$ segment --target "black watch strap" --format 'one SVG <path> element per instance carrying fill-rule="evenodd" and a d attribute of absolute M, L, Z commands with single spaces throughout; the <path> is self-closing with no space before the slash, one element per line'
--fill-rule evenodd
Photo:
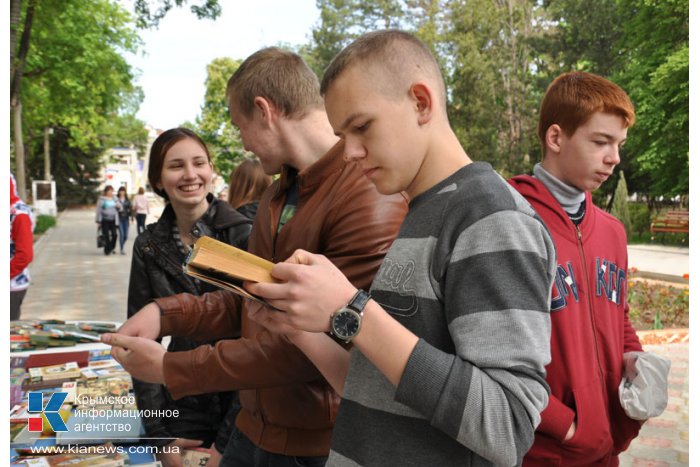
<path fill-rule="evenodd" d="M 357 292 L 348 304 L 347 307 L 359 313 L 362 313 L 366 305 L 371 298 L 370 294 L 359 288 Z"/>

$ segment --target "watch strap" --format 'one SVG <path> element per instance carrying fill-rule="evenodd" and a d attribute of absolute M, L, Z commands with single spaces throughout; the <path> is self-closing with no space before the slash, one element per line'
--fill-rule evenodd
<path fill-rule="evenodd" d="M 347 307 L 354 310 L 361 314 L 370 299 L 370 294 L 361 289 L 359 289 L 348 304 Z"/>

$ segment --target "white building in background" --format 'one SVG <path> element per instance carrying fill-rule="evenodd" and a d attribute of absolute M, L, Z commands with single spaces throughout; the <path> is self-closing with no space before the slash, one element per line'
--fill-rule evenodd
<path fill-rule="evenodd" d="M 126 187 L 128 196 L 137 193 L 139 188 L 149 188 L 147 175 L 150 149 L 153 142 L 157 137 L 161 131 L 147 125 L 148 135 L 148 143 L 144 154 L 139 154 L 135 148 L 111 148 L 106 151 L 103 157 L 100 188 L 101 191 L 106 185 L 110 185 L 114 188 L 115 192 L 122 186 Z"/>
<path fill-rule="evenodd" d="M 116 192 L 120 186 L 124 186 L 128 194 L 132 194 L 137 190 L 141 180 L 141 175 L 143 171 L 143 161 L 140 157 L 136 149 L 130 148 L 110 148 L 105 153 L 103 157 L 103 165 L 100 189 L 107 185 L 111 185 Z"/>

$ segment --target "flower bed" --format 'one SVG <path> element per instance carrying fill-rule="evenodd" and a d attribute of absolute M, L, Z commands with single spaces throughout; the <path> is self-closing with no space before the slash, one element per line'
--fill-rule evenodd
<path fill-rule="evenodd" d="M 687 329 L 689 325 L 689 289 L 687 284 L 680 284 L 634 278 L 628 281 L 628 298 L 630 309 L 629 318 L 634 328 L 638 331 L 670 329 Z"/>

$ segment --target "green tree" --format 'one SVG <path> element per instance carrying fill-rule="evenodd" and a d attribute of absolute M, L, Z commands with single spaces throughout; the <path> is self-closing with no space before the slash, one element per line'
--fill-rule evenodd
<path fill-rule="evenodd" d="M 203 103 L 200 114 L 197 119 L 195 125 L 197 132 L 206 143 L 211 154 L 216 171 L 226 179 L 239 161 L 245 154 L 238 130 L 231 125 L 228 109 L 228 104 L 225 93 L 228 80 L 239 67 L 241 62 L 227 57 L 215 58 L 207 67 L 206 89 Z"/>
<path fill-rule="evenodd" d="M 28 54 L 36 4 L 36 0 L 29 0 L 22 22 L 22 0 L 11 0 L 11 26 L 10 31 L 11 41 L 11 55 L 10 59 L 11 71 L 10 106 L 12 115 L 15 157 L 15 170 L 18 192 L 22 198 L 26 200 L 25 149 L 22 127 L 22 107 L 20 91 L 25 73 L 24 71 Z M 19 47 L 17 48 L 17 36 L 21 37 Z"/>
<path fill-rule="evenodd" d="M 320 78 L 324 71 L 335 55 L 354 39 L 365 32 L 386 28 L 399 28 L 405 25 L 406 9 L 405 2 L 398 0 L 380 0 L 372 2 L 361 0 L 317 0 L 316 5 L 320 15 L 318 23 L 312 28 L 311 43 L 300 49 L 300 54 Z"/>
<path fill-rule="evenodd" d="M 530 166 L 539 151 L 535 133 L 537 113 L 536 75 L 532 70 L 534 51 L 529 43 L 540 33 L 535 15 L 539 12 L 533 0 L 479 0 L 472 2 L 450 1 L 449 6 L 449 26 L 445 35 L 447 59 L 447 82 L 450 99 L 450 117 L 457 133 L 468 152 L 478 159 L 490 161 L 496 169 L 507 175 L 519 172 Z"/>
<path fill-rule="evenodd" d="M 620 0 L 620 5 L 628 14 L 628 20 L 624 22 L 624 34 L 618 43 L 623 55 L 623 65 L 614 77 L 629 93 L 636 107 L 637 123 L 629 132 L 627 149 L 633 156 L 631 163 L 637 175 L 645 177 L 649 194 L 653 197 L 683 195 L 689 192 L 689 19 L 688 0 L 649 1 L 645 0 Z"/>
<path fill-rule="evenodd" d="M 189 2 L 186 0 L 134 0 L 134 9 L 138 27 L 143 28 L 157 27 L 161 19 L 174 7 L 181 7 Z M 218 0 L 203 0 L 198 4 L 190 5 L 190 10 L 200 19 L 215 19 L 219 17 L 221 13 L 221 7 Z"/>
<path fill-rule="evenodd" d="M 619 171 L 619 179 L 614 194 L 611 214 L 623 223 L 628 237 L 632 234 L 632 225 L 630 213 L 628 206 L 628 195 L 627 186 L 623 171 Z"/>
<path fill-rule="evenodd" d="M 145 143 L 146 135 L 141 122 L 137 122 L 133 116 L 142 97 L 139 90 L 131 85 L 134 77 L 129 65 L 122 55 L 125 51 L 135 52 L 140 42 L 133 29 L 130 14 L 111 0 L 88 0 L 79 3 L 45 0 L 36 4 L 32 25 L 31 52 L 26 55 L 22 85 L 18 96 L 24 108 L 20 119 L 15 119 L 14 124 L 22 123 L 20 137 L 27 140 L 18 145 L 28 150 L 28 170 L 33 177 L 40 178 L 43 166 L 43 138 L 46 128 L 54 128 L 51 144 L 52 171 L 57 183 L 59 196 L 64 196 L 69 186 L 78 183 L 78 189 L 88 189 L 93 183 L 83 183 L 87 174 L 94 177 L 97 173 L 87 159 L 93 158 L 98 161 L 104 145 L 117 140 L 125 145 Z"/>
<path fill-rule="evenodd" d="M 623 25 L 627 18 L 626 12 L 618 6 L 617 0 L 588 0 L 584 2 L 577 0 L 548 0 L 543 3 L 548 23 L 546 41 L 538 41 L 538 45 L 544 48 L 543 52 L 550 58 L 545 65 L 549 72 L 548 78 L 552 79 L 562 71 L 568 71 L 574 69 L 583 70 L 605 76 L 610 76 L 620 62 L 620 53 L 615 43 L 622 37 Z"/>

